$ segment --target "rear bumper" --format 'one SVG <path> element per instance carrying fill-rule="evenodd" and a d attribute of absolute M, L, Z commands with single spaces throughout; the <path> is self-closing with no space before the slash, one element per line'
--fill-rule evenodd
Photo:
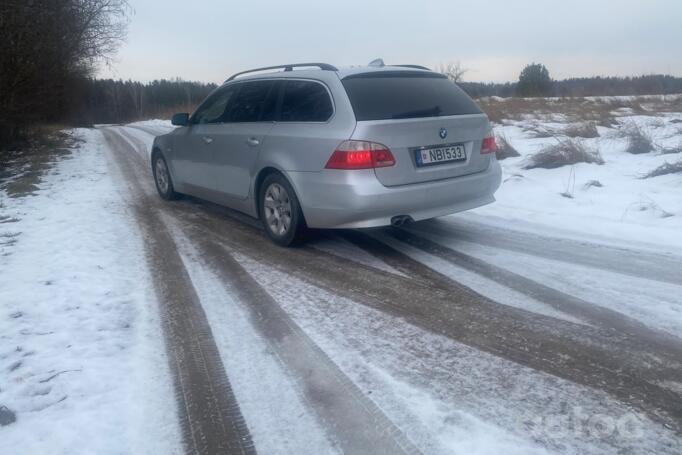
<path fill-rule="evenodd" d="M 353 171 L 325 170 L 318 172 L 288 172 L 287 176 L 292 184 L 300 201 L 307 224 L 312 228 L 364 228 L 390 225 L 392 217 L 402 215 L 408 215 L 416 221 L 454 213 L 485 205 L 494 201 L 494 194 L 501 184 L 501 169 L 499 163 L 493 159 L 489 167 L 483 172 L 455 178 L 424 183 L 393 187 L 385 187 L 377 179 L 373 170 L 359 170 Z"/>

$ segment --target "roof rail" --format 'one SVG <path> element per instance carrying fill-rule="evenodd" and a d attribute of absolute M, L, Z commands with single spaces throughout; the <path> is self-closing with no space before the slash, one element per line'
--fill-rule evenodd
<path fill-rule="evenodd" d="M 409 68 L 426 70 L 431 71 L 431 69 L 424 66 L 411 64 L 401 64 L 399 65 L 391 65 L 389 66 L 398 67 L 402 67 Z"/>
<path fill-rule="evenodd" d="M 226 82 L 233 80 L 239 76 L 248 73 L 268 70 L 279 69 L 284 69 L 284 71 L 292 71 L 296 67 L 317 67 L 322 70 L 329 71 L 338 71 L 338 68 L 332 65 L 324 63 L 298 63 L 294 64 L 279 65 L 259 68 L 244 71 L 236 73 L 226 80 Z"/>

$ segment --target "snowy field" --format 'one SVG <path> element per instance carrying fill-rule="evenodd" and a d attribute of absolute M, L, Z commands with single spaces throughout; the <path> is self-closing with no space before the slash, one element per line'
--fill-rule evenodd
<path fill-rule="evenodd" d="M 270 245 L 253 225 L 191 200 L 167 205 L 156 198 L 147 166 L 152 138 L 174 128 L 165 120 L 70 131 L 83 140 L 67 154 L 54 159 L 32 192 L 14 193 L 0 180 L 0 424 L 0 454 L 174 454 L 188 450 L 186 415 L 171 369 L 183 368 L 174 345 L 163 337 L 163 300 L 152 247 L 166 229 L 182 273 L 165 277 L 168 283 L 192 288 L 249 434 L 257 453 L 361 453 L 343 429 L 354 428 L 348 415 L 377 418 L 375 454 L 397 441 L 404 453 L 452 454 L 543 453 L 682 453 L 674 402 L 682 402 L 682 281 L 682 173 L 642 178 L 660 165 L 682 161 L 682 112 L 617 109 L 603 125 L 595 122 L 589 138 L 579 138 L 569 130 L 584 123 L 566 114 L 530 112 L 496 119 L 495 129 L 520 155 L 502 160 L 504 181 L 492 205 L 404 229 L 404 238 L 382 229 L 368 232 L 363 244 L 353 233 L 325 233 L 312 237 L 309 247 L 289 252 Z M 527 167 L 537 152 L 563 141 L 574 141 L 599 154 L 604 164 L 580 163 L 548 169 Z M 634 127 L 651 139 L 652 150 L 641 154 L 627 153 Z M 325 408 L 325 403 L 349 402 L 346 419 Z M 140 206 L 149 212 L 153 232 L 140 221 Z"/>
<path fill-rule="evenodd" d="M 496 125 L 496 133 L 505 137 L 521 156 L 503 160 L 504 184 L 496 195 L 498 203 L 473 212 L 498 220 L 501 225 L 523 229 L 533 229 L 532 224 L 548 227 L 554 234 L 582 238 L 588 237 L 604 242 L 627 244 L 634 241 L 639 247 L 649 244 L 665 251 L 682 251 L 682 173 L 645 178 L 646 174 L 666 163 L 682 163 L 682 112 L 654 112 L 634 115 L 625 108 L 612 112 L 614 125 L 607 127 L 595 124 L 598 136 L 591 138 L 574 138 L 589 149 L 598 150 L 604 161 L 603 165 L 581 163 L 554 169 L 524 169 L 529 157 L 546 147 L 572 138 L 564 134 L 567 129 L 586 124 L 560 114 L 528 115 L 519 120 L 504 119 Z M 650 152 L 634 155 L 626 152 L 629 144 L 628 129 L 635 125 L 651 140 L 653 146 Z M 628 97 L 615 97 L 612 99 L 627 101 Z M 537 137 L 551 134 L 556 137 Z"/>

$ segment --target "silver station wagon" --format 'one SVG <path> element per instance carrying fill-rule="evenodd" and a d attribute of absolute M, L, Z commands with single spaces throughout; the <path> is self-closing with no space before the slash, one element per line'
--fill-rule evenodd
<path fill-rule="evenodd" d="M 306 228 L 362 228 L 402 224 L 458 212 L 493 202 L 502 177 L 495 155 L 495 141 L 488 118 L 470 97 L 443 75 L 415 65 L 388 66 L 381 63 L 341 70 L 328 64 L 308 63 L 262 68 L 235 74 L 216 90 L 191 114 L 174 114 L 172 123 L 180 128 L 155 139 L 152 152 L 152 168 L 159 195 L 169 201 L 184 193 L 227 206 L 260 219 L 273 242 L 285 246 L 303 239 Z"/>

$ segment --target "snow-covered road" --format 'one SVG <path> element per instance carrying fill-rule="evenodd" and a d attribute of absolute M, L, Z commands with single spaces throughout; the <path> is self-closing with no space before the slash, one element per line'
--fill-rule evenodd
<path fill-rule="evenodd" d="M 515 223 L 512 228 L 488 209 L 413 225 L 407 228 L 315 233 L 305 248 L 280 249 L 269 242 L 254 220 L 191 197 L 171 204 L 158 199 L 149 173 L 149 152 L 153 135 L 167 131 L 166 123 L 146 124 L 78 131 L 86 141 L 45 178 L 44 189 L 32 197 L 3 199 L 0 215 L 19 221 L 0 225 L 0 233 L 22 232 L 14 243 L 3 245 L 1 301 L 0 403 L 16 412 L 16 422 L 0 428 L 0 453 L 169 453 L 184 450 L 190 453 L 382 453 L 475 454 L 520 453 L 680 453 L 682 445 L 682 255 L 674 247 L 586 237 L 578 231 L 560 235 L 537 225 Z M 40 395 L 41 380 L 61 370 L 74 370 L 55 379 L 57 390 Z M 71 338 L 84 345 L 80 355 L 65 347 Z M 76 438 L 79 429 L 90 433 L 87 442 Z M 52 280 L 53 288 L 44 292 L 39 282 Z M 50 396 L 44 409 L 36 402 Z"/>

